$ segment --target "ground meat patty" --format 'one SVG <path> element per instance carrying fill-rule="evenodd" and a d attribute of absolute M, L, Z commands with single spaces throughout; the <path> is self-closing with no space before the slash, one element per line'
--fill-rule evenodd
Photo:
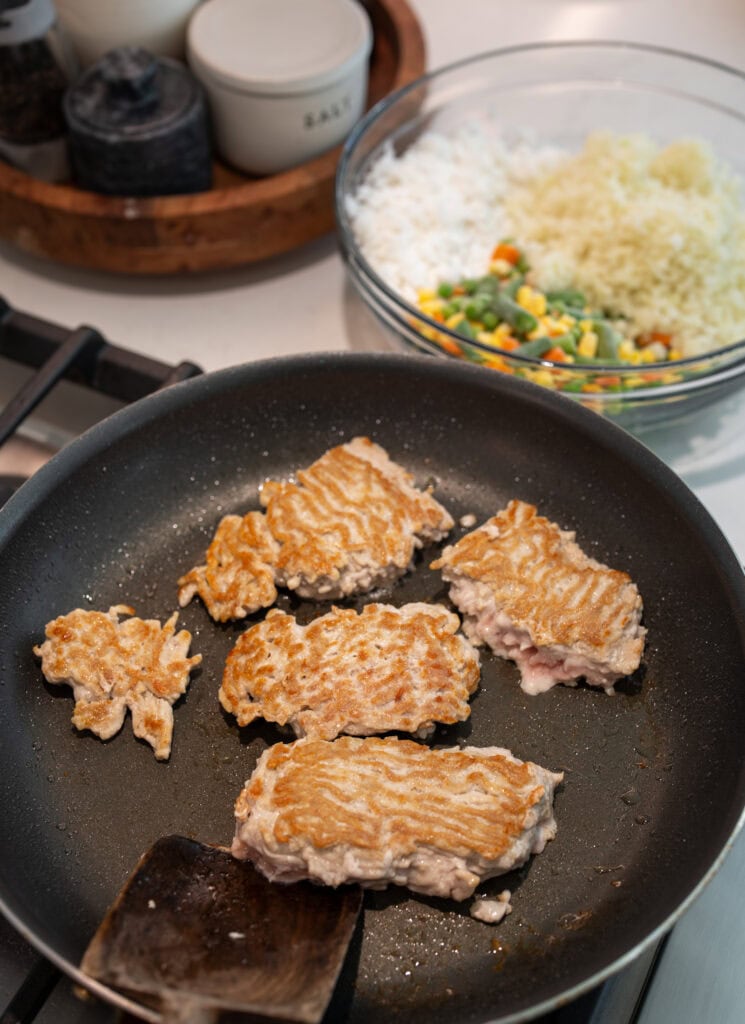
<path fill-rule="evenodd" d="M 425 543 L 441 540 L 454 525 L 451 515 L 427 492 L 413 487 L 411 474 L 391 460 L 383 448 L 361 436 L 328 451 L 307 469 L 297 473 L 297 482 L 269 481 L 262 487 L 260 497 L 270 530 L 280 545 L 276 566 L 276 581 L 308 599 L 335 599 L 366 592 L 392 582 L 410 568 L 415 550 Z"/>
<path fill-rule="evenodd" d="M 235 805 L 236 832 L 232 848 L 235 857 L 251 860 L 271 880 L 288 883 L 307 878 L 333 887 L 351 881 L 378 889 L 392 883 L 426 894 L 463 900 L 471 895 L 482 880 L 507 872 L 540 851 L 556 833 L 552 794 L 562 777 L 495 747 L 432 749 L 408 740 L 344 737 L 331 742 L 306 738 L 290 744 L 277 744 L 265 751 Z"/>
<path fill-rule="evenodd" d="M 412 603 L 399 608 L 378 603 L 367 605 L 359 615 L 355 610 L 336 608 L 303 627 L 290 615 L 275 609 L 241 636 L 228 656 L 219 695 L 222 706 L 244 726 L 258 716 L 293 728 L 297 736 L 307 735 L 329 740 L 342 733 L 360 735 L 399 730 L 425 736 L 433 731 L 435 723 L 450 724 L 467 719 L 470 713 L 468 701 L 479 681 L 479 654 L 464 637 L 456 633 L 461 622 L 455 614 L 438 605 Z"/>
<path fill-rule="evenodd" d="M 244 516 L 228 515 L 222 519 L 206 554 L 205 564 L 197 566 L 179 579 L 178 601 L 181 607 L 185 607 L 198 592 L 213 620 L 220 622 L 243 618 L 273 604 L 277 596 L 274 578 L 274 563 L 278 550 L 278 545 L 269 531 L 263 514 L 254 510 Z"/>
<path fill-rule="evenodd" d="M 179 603 L 183 607 L 198 593 L 215 621 L 239 619 L 275 602 L 279 585 L 309 599 L 335 600 L 392 583 L 412 566 L 414 552 L 424 544 L 441 540 L 454 525 L 452 518 L 428 491 L 414 488 L 411 474 L 390 459 L 384 449 L 361 436 L 326 452 L 307 469 L 297 472 L 297 481 L 267 481 L 260 490 L 260 499 L 267 512 L 252 511 L 244 516 L 230 515 L 223 518 L 208 550 L 204 565 L 196 566 L 179 579 Z"/>
<path fill-rule="evenodd" d="M 575 535 L 538 514 L 534 505 L 512 500 L 502 511 L 446 549 L 431 567 L 442 571 L 443 578 L 450 583 L 450 598 L 464 615 L 464 631 L 475 644 L 484 643 L 501 656 L 514 660 L 521 672 L 521 687 L 530 694 L 539 693 L 558 683 L 574 683 L 580 678 L 611 693 L 614 682 L 638 669 L 647 632 L 641 624 L 642 600 L 636 585 L 625 572 L 614 570 L 587 556 L 575 542 Z"/>
<path fill-rule="evenodd" d="M 201 655 L 187 657 L 192 635 L 186 630 L 175 632 L 177 612 L 162 626 L 158 620 L 144 620 L 134 617 L 119 621 L 120 615 L 134 616 L 134 610 L 126 606 L 113 606 L 108 613 L 78 609 L 55 619 L 46 625 L 46 640 L 33 651 L 42 661 L 42 671 L 48 682 L 72 686 L 76 701 L 72 721 L 77 729 L 91 731 L 105 741 L 121 730 L 127 709 L 131 711 L 134 734 L 152 745 L 157 760 L 165 760 L 170 756 L 173 727 L 172 704 L 186 691 L 191 670 L 201 663 Z"/>

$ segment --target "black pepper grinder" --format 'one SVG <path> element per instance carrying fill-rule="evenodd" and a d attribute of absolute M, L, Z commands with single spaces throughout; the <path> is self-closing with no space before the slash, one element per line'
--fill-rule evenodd
<path fill-rule="evenodd" d="M 70 153 L 74 180 L 81 188 L 105 194 L 124 196 L 147 196 L 198 192 L 211 188 L 212 172 L 208 122 L 205 99 L 200 85 L 184 66 L 175 60 L 155 57 L 140 47 L 120 47 L 108 52 L 69 89 L 65 97 L 64 110 L 69 132 Z"/>
<path fill-rule="evenodd" d="M 79 73 L 76 58 L 58 23 L 51 0 L 0 0 L 0 158 L 35 177 L 48 181 L 63 181 L 68 175 L 66 128 L 62 107 L 63 97 L 69 83 Z"/>

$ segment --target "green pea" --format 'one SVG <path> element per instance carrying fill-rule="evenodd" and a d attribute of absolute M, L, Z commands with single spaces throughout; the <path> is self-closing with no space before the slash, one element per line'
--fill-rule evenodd
<path fill-rule="evenodd" d="M 440 297 L 445 299 L 449 299 L 453 294 L 454 286 L 449 283 L 445 282 L 439 285 L 437 292 Z"/>
<path fill-rule="evenodd" d="M 480 321 L 487 310 L 488 306 L 488 302 L 482 298 L 478 298 L 466 305 L 465 309 L 465 313 L 469 320 L 476 321 Z"/>
<path fill-rule="evenodd" d="M 468 321 L 469 320 L 463 320 L 454 328 L 456 332 L 462 336 L 471 340 L 476 340 L 476 332 Z"/>

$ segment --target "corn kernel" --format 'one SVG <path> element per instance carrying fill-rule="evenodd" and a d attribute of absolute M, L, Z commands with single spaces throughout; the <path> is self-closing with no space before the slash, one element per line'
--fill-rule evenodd
<path fill-rule="evenodd" d="M 560 336 L 566 332 L 560 321 L 553 317 L 549 316 L 542 317 L 541 323 L 544 333 L 550 337 Z"/>
<path fill-rule="evenodd" d="M 445 320 L 445 324 L 447 327 L 452 329 L 462 322 L 466 315 L 461 311 L 453 314 Z"/>
<path fill-rule="evenodd" d="M 669 360 L 677 360 L 682 358 L 682 354 L 678 349 L 670 348 L 668 354 Z"/>
<path fill-rule="evenodd" d="M 580 355 L 586 358 L 594 358 L 596 354 L 598 345 L 598 336 L 594 331 L 586 330 L 583 334 L 577 346 L 577 350 Z"/>
<path fill-rule="evenodd" d="M 485 345 L 493 347 L 497 344 L 493 333 L 485 330 L 481 331 L 478 331 L 476 335 L 476 340 Z"/>
<path fill-rule="evenodd" d="M 522 285 L 518 290 L 515 297 L 518 304 L 536 317 L 540 317 L 545 315 L 547 306 L 545 294 L 534 291 L 529 285 Z"/>
<path fill-rule="evenodd" d="M 506 260 L 498 258 L 490 262 L 489 267 L 489 271 L 493 274 L 500 277 L 506 277 L 513 271 L 513 265 Z"/>
<path fill-rule="evenodd" d="M 625 338 L 618 346 L 618 354 L 621 359 L 633 362 L 633 357 L 636 351 L 637 351 L 631 341 Z"/>
<path fill-rule="evenodd" d="M 437 298 L 437 294 L 434 290 L 430 289 L 420 289 L 418 292 L 418 299 L 419 303 L 430 301 Z"/>
<path fill-rule="evenodd" d="M 538 370 L 534 372 L 533 378 L 534 382 L 540 385 L 548 387 L 556 387 L 556 382 L 554 376 L 549 370 Z"/>

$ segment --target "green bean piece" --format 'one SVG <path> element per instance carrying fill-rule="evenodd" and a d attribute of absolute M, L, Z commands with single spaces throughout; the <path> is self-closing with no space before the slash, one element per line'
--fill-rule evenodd
<path fill-rule="evenodd" d="M 591 318 L 591 314 L 589 314 L 582 308 L 571 306 L 560 300 L 556 300 L 549 303 L 549 308 L 555 313 L 568 315 L 579 321 Z"/>
<path fill-rule="evenodd" d="M 552 339 L 553 345 L 559 347 L 565 352 L 570 355 L 577 355 L 576 337 L 572 331 Z"/>
<path fill-rule="evenodd" d="M 538 319 L 503 293 L 501 292 L 496 295 L 492 304 L 492 311 L 511 326 L 520 334 L 527 335 L 538 327 Z"/>
<path fill-rule="evenodd" d="M 586 304 L 586 299 L 583 293 L 577 289 L 567 288 L 547 292 L 546 296 L 548 303 L 562 303 L 568 306 L 583 309 Z"/>
<path fill-rule="evenodd" d="M 465 356 L 471 361 L 482 364 L 486 361 L 485 355 L 469 345 L 465 344 L 461 346 L 464 357 Z"/>
<path fill-rule="evenodd" d="M 525 283 L 524 276 L 519 274 L 509 280 L 506 285 L 503 286 L 502 290 L 509 298 L 514 299 L 520 287 Z"/>
<path fill-rule="evenodd" d="M 539 358 L 543 356 L 549 349 L 553 347 L 555 340 L 547 337 L 540 337 L 522 343 L 514 352 L 520 355 Z"/>
<path fill-rule="evenodd" d="M 477 289 L 478 283 L 475 279 L 463 279 L 460 283 L 464 290 L 467 295 L 473 295 Z"/>
<path fill-rule="evenodd" d="M 618 350 L 620 344 L 622 340 L 620 337 L 607 322 L 601 320 L 597 320 L 593 322 L 593 329 L 597 335 L 598 339 L 596 358 L 603 360 L 619 361 Z"/>
<path fill-rule="evenodd" d="M 478 280 L 475 294 L 485 296 L 491 298 L 499 291 L 500 287 L 498 279 L 492 275 L 487 275 Z"/>

